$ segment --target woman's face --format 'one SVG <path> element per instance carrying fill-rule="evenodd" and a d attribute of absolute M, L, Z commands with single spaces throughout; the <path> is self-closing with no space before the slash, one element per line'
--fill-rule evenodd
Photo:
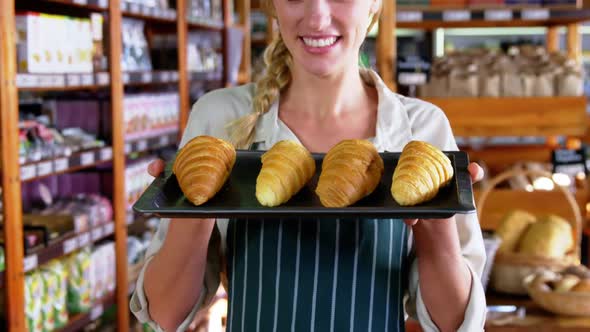
<path fill-rule="evenodd" d="M 359 49 L 366 35 L 372 14 L 376 13 L 379 8 L 380 0 L 273 0 L 275 10 L 281 34 L 286 45 L 292 55 L 294 65 L 314 75 L 324 76 L 344 71 L 349 66 L 358 63 Z"/>

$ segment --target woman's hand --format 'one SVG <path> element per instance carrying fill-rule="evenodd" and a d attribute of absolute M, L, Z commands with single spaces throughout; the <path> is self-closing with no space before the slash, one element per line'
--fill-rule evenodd
<path fill-rule="evenodd" d="M 482 180 L 484 176 L 484 172 L 482 168 L 476 163 L 473 162 L 468 165 L 468 170 L 471 176 L 472 183 L 476 183 Z M 404 222 L 409 226 L 413 226 L 418 223 L 419 219 L 405 219 Z M 438 219 L 433 219 L 436 220 L 440 220 Z M 444 220 L 448 220 L 446 219 L 441 219 Z"/>
<path fill-rule="evenodd" d="M 156 177 L 157 177 L 163 172 L 165 168 L 165 164 L 163 160 L 162 159 L 158 159 L 151 162 L 148 166 L 148 172 L 151 176 Z"/>

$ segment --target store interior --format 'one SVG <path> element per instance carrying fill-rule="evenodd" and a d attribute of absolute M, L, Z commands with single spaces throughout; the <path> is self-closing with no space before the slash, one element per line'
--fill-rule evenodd
<path fill-rule="evenodd" d="M 256 0 L 4 0 L 0 2 L 0 143 L 1 152 L 0 323 L 1 331 L 153 331 L 130 314 L 129 303 L 149 244 L 161 220 L 156 216 L 137 213 L 132 207 L 154 179 L 147 172 L 148 164 L 155 159 L 173 160 L 192 105 L 209 91 L 255 82 L 265 70 L 261 55 L 278 32 L 276 23 Z M 384 0 L 381 17 L 361 48 L 360 63 L 377 71 L 390 89 L 406 96 L 424 99 L 441 108 L 448 118 L 460 149 L 485 169 L 485 178 L 472 188 L 489 261 L 482 276 L 488 308 L 485 331 L 590 331 L 590 292 L 575 285 L 590 280 L 590 229 L 590 114 L 587 97 L 590 93 L 590 1 L 576 0 Z M 228 298 L 222 286 L 210 305 L 199 312 L 188 330 L 202 332 L 225 331 Z M 406 331 L 422 331 L 418 323 L 408 318 Z M 550 225 L 567 225 L 565 233 Z M 563 241 L 571 243 L 568 248 L 556 249 Z"/>

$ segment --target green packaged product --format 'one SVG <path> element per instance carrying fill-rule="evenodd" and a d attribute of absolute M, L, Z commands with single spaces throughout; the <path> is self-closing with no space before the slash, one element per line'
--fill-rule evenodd
<path fill-rule="evenodd" d="M 55 328 L 55 313 L 53 309 L 52 303 L 55 298 L 55 294 L 57 291 L 58 283 L 57 276 L 50 271 L 46 269 L 42 269 L 40 273 L 44 290 L 41 296 L 41 308 L 43 320 L 43 332 L 52 332 Z"/>
<path fill-rule="evenodd" d="M 41 299 L 43 294 L 43 281 L 40 274 L 36 271 L 35 271 L 25 276 L 25 316 L 27 331 L 32 332 L 43 332 L 43 324 L 42 303 Z"/>
<path fill-rule="evenodd" d="M 5 254 L 4 247 L 2 246 L 0 246 L 0 272 L 5 270 Z"/>
<path fill-rule="evenodd" d="M 67 309 L 70 314 L 86 313 L 90 310 L 91 304 L 90 280 L 91 256 L 91 252 L 89 248 L 84 248 L 71 256 L 68 260 L 68 267 L 67 271 L 68 275 L 67 300 Z"/>
<path fill-rule="evenodd" d="M 58 329 L 64 327 L 68 322 L 68 313 L 66 305 L 67 295 L 67 272 L 63 262 L 56 260 L 52 260 L 46 267 L 47 271 L 49 271 L 55 279 L 56 285 L 57 286 L 51 298 L 49 296 L 54 314 L 54 328 Z"/>

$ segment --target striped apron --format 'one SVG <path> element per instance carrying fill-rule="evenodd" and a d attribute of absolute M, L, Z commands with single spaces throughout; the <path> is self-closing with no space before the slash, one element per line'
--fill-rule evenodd
<path fill-rule="evenodd" d="M 227 326 L 227 332 L 257 331 L 316 331 L 320 332 L 333 331 L 404 331 L 403 297 L 407 281 L 407 227 L 400 219 L 306 219 L 257 220 L 230 220 L 227 233 L 227 267 L 230 301 Z"/>

